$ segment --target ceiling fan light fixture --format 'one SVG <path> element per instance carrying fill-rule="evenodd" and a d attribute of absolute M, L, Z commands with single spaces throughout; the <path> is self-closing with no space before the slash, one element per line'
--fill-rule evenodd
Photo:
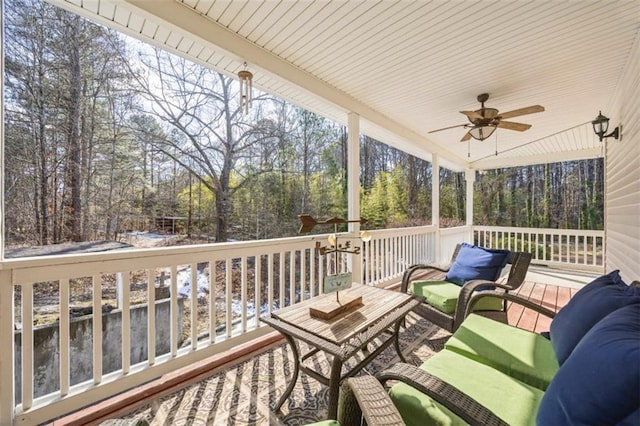
<path fill-rule="evenodd" d="M 499 110 L 494 108 L 485 108 L 481 111 L 485 111 L 483 115 L 485 119 L 492 119 L 498 116 Z"/>
<path fill-rule="evenodd" d="M 478 126 L 474 127 L 469 130 L 469 134 L 475 139 L 481 141 L 491 136 L 496 130 L 496 126 L 492 125 L 485 125 L 483 126 Z"/>

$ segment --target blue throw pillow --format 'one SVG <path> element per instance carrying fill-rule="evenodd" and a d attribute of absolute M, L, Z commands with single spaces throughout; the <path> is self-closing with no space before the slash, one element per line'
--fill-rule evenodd
<path fill-rule="evenodd" d="M 448 281 L 463 286 L 465 282 L 477 279 L 493 281 L 498 279 L 502 270 L 508 261 L 510 254 L 509 250 L 501 250 L 489 249 L 473 245 L 466 243 L 462 243 L 454 262 L 451 266 L 445 278 Z"/>
<path fill-rule="evenodd" d="M 613 311 L 626 305 L 640 302 L 640 287 L 627 286 L 622 280 L 617 269 L 609 274 L 599 277 L 578 291 L 570 301 L 560 310 L 552 321 L 550 327 L 551 342 L 559 364 L 562 365 L 583 336 L 600 320 Z"/>
<path fill-rule="evenodd" d="M 536 421 L 537 425 L 589 425 L 640 424 L 640 302 L 620 308 L 604 318 L 587 333 L 555 375 L 541 400 Z"/>

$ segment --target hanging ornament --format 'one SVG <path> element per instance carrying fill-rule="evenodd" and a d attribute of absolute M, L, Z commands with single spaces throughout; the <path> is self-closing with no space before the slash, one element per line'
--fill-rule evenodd
<path fill-rule="evenodd" d="M 252 82 L 253 74 L 247 70 L 247 64 L 248 63 L 244 62 L 244 70 L 240 71 L 238 74 L 240 85 L 240 107 L 243 112 L 247 114 L 251 106 L 252 96 Z"/>

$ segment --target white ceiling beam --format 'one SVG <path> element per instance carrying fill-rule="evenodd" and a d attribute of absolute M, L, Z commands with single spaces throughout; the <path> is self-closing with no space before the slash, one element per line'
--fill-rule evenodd
<path fill-rule="evenodd" d="M 603 152 L 601 147 L 597 147 L 575 151 L 558 152 L 551 154 L 530 155 L 530 156 L 505 157 L 495 156 L 476 161 L 470 163 L 471 168 L 477 170 L 488 170 L 502 168 L 525 166 L 540 164 L 568 161 L 576 161 L 597 158 L 603 156 Z"/>
<path fill-rule="evenodd" d="M 179 32 L 183 32 L 205 43 L 213 45 L 238 59 L 250 63 L 252 67 L 258 67 L 267 72 L 284 79 L 289 82 L 344 109 L 345 113 L 354 112 L 362 117 L 415 144 L 461 167 L 466 167 L 468 162 L 448 150 L 434 143 L 416 131 L 393 120 L 334 87 L 289 63 L 193 10 L 171 0 L 152 1 L 144 0 L 121 0 L 117 3 L 129 5 L 153 21 L 160 21 Z"/>

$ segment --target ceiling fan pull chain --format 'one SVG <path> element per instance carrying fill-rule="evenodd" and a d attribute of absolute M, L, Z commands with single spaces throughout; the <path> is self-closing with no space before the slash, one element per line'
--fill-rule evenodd
<path fill-rule="evenodd" d="M 468 148 L 468 158 L 470 158 L 470 139 L 467 140 Z"/>
<path fill-rule="evenodd" d="M 497 135 L 498 133 L 496 128 L 495 137 L 495 155 L 498 156 L 498 140 Z"/>

